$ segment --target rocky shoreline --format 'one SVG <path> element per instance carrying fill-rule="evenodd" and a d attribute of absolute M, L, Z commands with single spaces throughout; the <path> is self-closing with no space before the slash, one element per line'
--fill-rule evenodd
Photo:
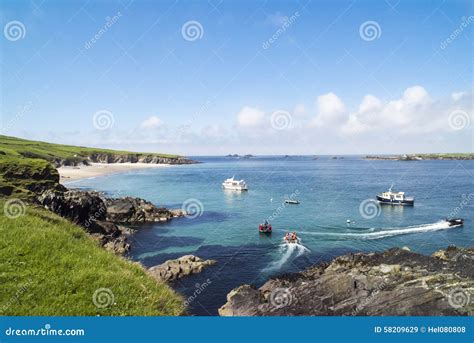
<path fill-rule="evenodd" d="M 55 159 L 52 162 L 56 168 L 63 166 L 70 166 L 87 165 L 90 163 L 101 163 L 105 164 L 120 163 L 136 163 L 159 164 L 181 165 L 184 164 L 194 164 L 201 163 L 181 156 L 171 157 L 166 157 L 153 154 L 145 154 L 141 153 L 131 154 L 93 153 L 89 155 L 81 157 L 77 156 L 73 158 Z"/>
<path fill-rule="evenodd" d="M 130 197 L 110 198 L 99 192 L 74 190 L 48 190 L 36 197 L 36 201 L 45 208 L 65 218 L 82 227 L 90 234 L 101 243 L 104 248 L 121 255 L 126 253 L 131 249 L 127 239 L 134 231 L 124 225 L 154 222 L 164 222 L 187 214 L 181 209 L 172 210 L 157 207 L 144 199 Z"/>
<path fill-rule="evenodd" d="M 360 253 L 340 256 L 330 262 L 315 266 L 301 273 L 271 279 L 258 289 L 248 285 L 243 285 L 233 290 L 228 294 L 226 303 L 219 310 L 220 316 L 391 316 L 443 316 L 474 315 L 474 248 L 465 249 L 450 247 L 445 250 L 438 251 L 431 256 L 426 256 L 411 252 L 408 248 L 394 248 L 381 253 L 364 254 Z"/>

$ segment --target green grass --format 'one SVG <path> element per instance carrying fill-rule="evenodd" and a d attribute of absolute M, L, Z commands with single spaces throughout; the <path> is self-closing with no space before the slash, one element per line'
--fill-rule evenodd
<path fill-rule="evenodd" d="M 89 156 L 93 154 L 106 154 L 126 156 L 142 156 L 149 155 L 170 158 L 177 158 L 181 156 L 168 154 L 154 153 L 140 153 L 125 151 L 75 146 L 57 144 L 35 141 L 0 135 L 0 154 L 3 154 L 12 156 L 32 158 L 38 158 L 50 161 L 62 160 L 79 161 L 85 160 Z"/>
<path fill-rule="evenodd" d="M 41 191 L 48 188 L 53 188 L 58 185 L 59 179 L 59 175 L 56 169 L 47 161 L 42 159 L 24 158 L 13 155 L 0 155 L 0 195 L 12 196 L 18 198 L 28 198 Z"/>
<path fill-rule="evenodd" d="M 24 214 L 14 220 L 4 215 L 5 200 L 0 200 L 0 315 L 106 315 L 181 315 L 184 310 L 183 299 L 165 284 L 159 283 L 147 275 L 143 268 L 136 264 L 114 255 L 100 248 L 94 240 L 80 228 L 48 211 L 28 205 Z M 116 302 L 104 308 L 97 308 L 93 302 L 93 295 L 96 290 L 102 288 L 111 289 Z"/>

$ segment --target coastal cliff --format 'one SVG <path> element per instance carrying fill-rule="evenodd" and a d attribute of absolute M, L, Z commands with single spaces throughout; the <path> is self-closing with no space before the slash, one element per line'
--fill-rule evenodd
<path fill-rule="evenodd" d="M 155 153 L 141 153 L 126 151 L 76 146 L 48 143 L 39 141 L 35 141 L 0 135 L 0 154 L 14 158 L 39 159 L 48 161 L 56 167 L 65 166 L 69 166 L 86 165 L 90 163 L 136 163 L 173 164 L 173 165 L 198 163 L 183 156 L 169 154 Z"/>
<path fill-rule="evenodd" d="M 257 289 L 249 285 L 243 285 L 233 290 L 228 294 L 226 304 L 219 309 L 220 316 L 291 316 L 312 315 L 361 316 L 421 316 L 474 315 L 474 309 L 474 248 L 466 249 L 450 247 L 430 256 L 426 256 L 411 252 L 407 249 L 394 248 L 381 253 L 364 254 L 360 253 L 341 256 L 328 263 L 317 265 L 301 273 L 289 275 L 269 280 L 261 287 Z"/>

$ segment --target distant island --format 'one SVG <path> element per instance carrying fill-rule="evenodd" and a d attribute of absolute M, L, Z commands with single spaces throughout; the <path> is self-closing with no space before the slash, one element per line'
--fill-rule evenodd
<path fill-rule="evenodd" d="M 388 160 L 407 161 L 430 160 L 474 160 L 474 153 L 430 153 L 428 154 L 408 154 L 387 156 L 377 155 L 369 155 L 365 156 L 365 159 L 372 160 Z"/>
<path fill-rule="evenodd" d="M 242 156 L 237 154 L 229 154 L 225 157 L 238 158 L 244 158 L 246 159 L 251 158 L 256 156 L 249 154 L 247 154 Z"/>

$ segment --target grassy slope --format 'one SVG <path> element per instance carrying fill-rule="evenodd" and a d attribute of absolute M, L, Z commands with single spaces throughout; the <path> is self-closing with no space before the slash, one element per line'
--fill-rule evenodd
<path fill-rule="evenodd" d="M 183 310 L 183 300 L 166 285 L 157 283 L 138 265 L 116 256 L 102 249 L 80 228 L 48 211 L 28 206 L 25 214 L 15 219 L 7 218 L 4 214 L 5 201 L 0 200 L 0 315 L 180 315 Z M 100 288 L 109 288 L 114 294 L 115 304 L 105 308 L 97 308 L 92 301 L 93 293 Z"/>
<path fill-rule="evenodd" d="M 18 198 L 26 198 L 30 197 L 34 194 L 32 191 L 39 187 L 43 187 L 54 186 L 59 180 L 59 175 L 56 169 L 47 161 L 40 159 L 25 158 L 8 155 L 0 155 L 0 195 L 9 195 Z"/>
<path fill-rule="evenodd" d="M 106 149 L 93 148 L 73 146 L 56 144 L 37 141 L 33 141 L 12 137 L 0 135 L 0 154 L 3 153 L 8 155 L 35 158 L 39 158 L 51 161 L 55 159 L 71 159 L 79 157 L 86 157 L 95 153 L 107 153 L 115 155 L 135 155 L 139 156 L 144 155 L 150 155 L 173 158 L 179 157 L 178 155 L 174 155 L 153 153 L 138 153 Z"/>

